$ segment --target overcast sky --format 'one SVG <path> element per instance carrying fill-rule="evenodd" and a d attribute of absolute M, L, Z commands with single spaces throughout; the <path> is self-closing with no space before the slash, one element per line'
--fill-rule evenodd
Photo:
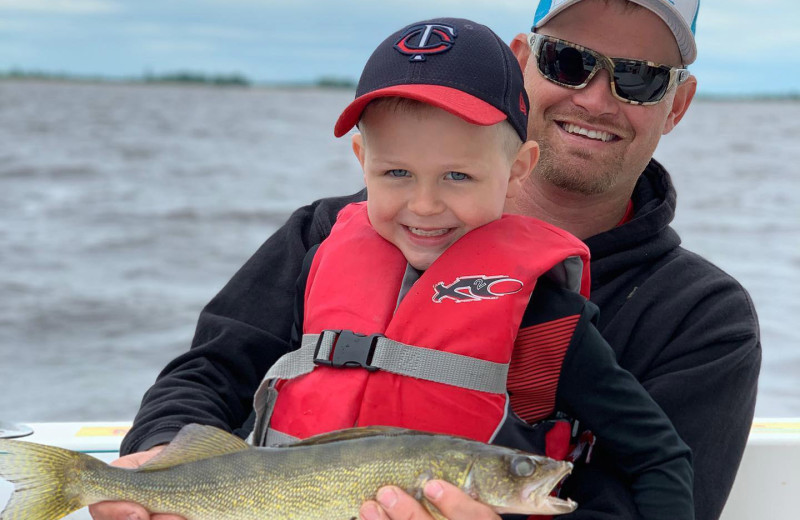
<path fill-rule="evenodd" d="M 313 81 L 321 77 L 357 79 L 364 62 L 376 45 L 391 32 L 408 23 L 435 16 L 466 17 L 488 25 L 507 41 L 530 28 L 536 1 L 515 0 L 41 0 L 0 0 L 0 72 L 16 69 L 118 77 L 139 77 L 145 73 L 160 74 L 182 70 L 213 74 L 239 73 L 257 82 Z M 699 79 L 699 91 L 705 94 L 800 93 L 800 4 L 797 0 L 702 0 L 697 24 L 699 59 L 690 68 Z"/>

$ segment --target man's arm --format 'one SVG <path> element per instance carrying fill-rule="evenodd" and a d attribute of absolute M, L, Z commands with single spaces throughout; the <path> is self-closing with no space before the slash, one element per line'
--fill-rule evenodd
<path fill-rule="evenodd" d="M 732 287 L 715 295 L 712 287 L 708 287 L 709 295 L 686 317 L 687 323 L 685 329 L 673 339 L 675 343 L 692 344 L 692 349 L 684 354 L 681 359 L 669 360 L 670 345 L 665 350 L 665 363 L 643 378 L 643 385 L 670 417 L 678 432 L 692 450 L 695 472 L 695 489 L 696 519 L 701 520 L 719 519 L 733 484 L 747 441 L 753 419 L 761 360 L 761 351 L 757 320 L 748 295 L 740 288 Z M 727 305 L 711 302 L 716 298 L 727 301 Z"/>
<path fill-rule="evenodd" d="M 695 513 L 698 520 L 713 520 L 719 518 L 733 483 L 746 443 L 753 417 L 761 355 L 757 318 L 749 297 L 736 281 L 707 262 L 690 253 L 684 252 L 650 274 L 632 293 L 629 287 L 623 291 L 627 298 L 607 298 L 599 294 L 600 330 L 616 352 L 621 366 L 632 372 L 668 416 L 681 437 L 693 452 Z M 570 518 L 636 518 L 615 511 L 625 511 L 631 505 L 626 480 L 614 469 L 610 454 L 596 446 L 590 463 L 577 469 L 566 484 L 564 492 L 589 509 L 608 513 L 582 517 L 580 508 Z"/>
<path fill-rule="evenodd" d="M 199 319 L 191 349 L 168 364 L 145 395 L 131 430 L 122 442 L 121 455 L 146 450 L 153 446 L 169 442 L 185 424 L 194 423 L 212 425 L 230 431 L 240 427 L 251 412 L 253 395 L 267 369 L 289 348 L 294 309 L 292 304 L 296 281 L 308 249 L 322 241 L 329 232 L 338 211 L 346 204 L 365 199 L 364 191 L 351 196 L 321 200 L 297 210 L 281 228 L 270 237 L 203 310 Z"/>
<path fill-rule="evenodd" d="M 597 310 L 593 304 L 587 302 L 582 305 L 581 318 L 576 327 L 563 362 L 557 390 L 556 408 L 579 420 L 582 427 L 591 430 L 597 437 L 596 445 L 613 454 L 613 460 L 603 461 L 622 472 L 621 480 L 627 483 L 626 494 L 630 495 L 639 513 L 633 516 L 651 520 L 662 518 L 666 520 L 694 518 L 692 457 L 689 448 L 678 435 L 669 419 L 633 375 L 619 367 L 613 351 L 593 325 Z M 584 497 L 565 495 L 577 501 L 582 512 L 574 518 L 596 518 L 591 503 L 581 502 Z M 561 297 L 580 298 L 576 295 L 565 294 Z M 626 503 L 624 511 L 629 512 Z"/>

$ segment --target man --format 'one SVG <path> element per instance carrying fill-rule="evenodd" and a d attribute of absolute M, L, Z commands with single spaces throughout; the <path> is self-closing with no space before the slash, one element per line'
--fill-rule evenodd
<path fill-rule="evenodd" d="M 532 107 L 528 133 L 540 143 L 541 159 L 527 188 L 528 197 L 516 210 L 554 223 L 584 239 L 592 252 L 592 299 L 601 309 L 599 329 L 617 353 L 621 366 L 633 372 L 670 417 L 684 440 L 694 450 L 696 519 L 718 519 L 733 482 L 752 419 L 760 360 L 760 347 L 757 320 L 749 296 L 735 281 L 697 256 L 678 247 L 679 237 L 667 226 L 673 215 L 675 196 L 667 173 L 651 157 L 661 135 L 671 131 L 688 109 L 697 84 L 693 76 L 671 89 L 660 103 L 634 106 L 611 95 L 609 71 L 599 69 L 583 88 L 553 82 L 581 78 L 561 69 L 562 77 L 545 78 L 526 35 L 518 35 L 511 45 L 523 69 Z M 542 0 L 534 24 L 536 33 L 581 45 L 607 56 L 647 60 L 676 67 L 691 63 L 695 57 L 692 30 L 698 5 L 696 1 L 610 1 L 596 0 L 553 2 Z M 635 518 L 622 482 L 615 479 L 601 449 L 596 449 L 590 464 L 577 469 L 561 493 L 578 501 L 580 509 L 564 518 Z M 488 518 L 493 514 L 445 484 L 435 483 L 426 491 L 449 519 Z M 378 495 L 384 511 L 368 503 L 361 511 L 367 520 L 389 517 L 395 520 L 426 517 L 406 495 L 389 488 Z M 629 199 L 633 202 L 633 218 L 624 217 Z"/>
<path fill-rule="evenodd" d="M 660 136 L 672 130 L 688 109 L 696 89 L 696 79 L 679 70 L 695 60 L 693 29 L 698 5 L 694 0 L 569 0 L 560 2 L 541 0 L 533 25 L 538 36 L 518 35 L 511 45 L 523 70 L 531 105 L 529 134 L 541 144 L 541 160 L 511 211 L 532 215 L 562 227 L 585 240 L 592 253 L 592 301 L 600 307 L 599 330 L 614 349 L 621 366 L 635 375 L 668 415 L 694 455 L 696 519 L 718 519 L 733 482 L 752 421 L 761 355 L 757 320 L 750 298 L 736 281 L 700 257 L 679 247 L 679 236 L 669 227 L 675 208 L 675 193 L 667 173 L 652 157 Z M 201 313 L 192 349 L 168 365 L 145 397 L 133 428 L 123 443 L 122 454 L 154 449 L 121 458 L 119 465 L 135 466 L 152 455 L 186 423 L 198 422 L 230 429 L 239 427 L 251 411 L 252 394 L 264 373 L 286 349 L 292 320 L 291 296 L 305 251 L 326 236 L 339 208 L 365 196 L 361 195 L 323 200 L 301 209 L 256 253 Z M 588 463 L 580 464 L 561 492 L 580 503 L 574 519 L 627 519 L 636 517 L 627 486 L 599 444 Z M 394 488 L 383 489 L 360 513 L 366 520 L 430 518 L 411 497 Z M 445 483 L 430 482 L 425 494 L 452 520 L 495 517 L 491 511 Z M 97 520 L 148 516 L 131 504 L 107 504 L 91 508 Z M 641 60 L 668 65 L 666 76 Z M 609 65 L 602 56 L 632 59 Z M 612 83 L 609 72 L 616 69 L 618 78 Z M 174 517 L 154 515 L 152 520 L 167 520 Z M 658 88 L 658 78 L 669 88 Z"/>

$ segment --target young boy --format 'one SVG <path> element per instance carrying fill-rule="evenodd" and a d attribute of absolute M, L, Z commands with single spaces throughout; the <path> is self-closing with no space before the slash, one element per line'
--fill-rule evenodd
<path fill-rule="evenodd" d="M 588 250 L 580 241 L 560 229 L 531 218 L 502 214 L 506 201 L 514 197 L 536 163 L 539 147 L 527 138 L 528 101 L 519 67 L 509 48 L 488 28 L 467 20 L 444 18 L 415 23 L 393 34 L 378 47 L 364 68 L 355 99 L 339 117 L 334 134 L 342 136 L 358 123 L 361 133 L 353 136 L 353 149 L 363 169 L 368 202 L 349 206 L 340 213 L 329 238 L 309 252 L 298 285 L 298 349 L 283 357 L 269 372 L 255 398 L 257 419 L 252 438 L 255 444 L 274 444 L 351 426 L 386 425 L 455 434 L 564 458 L 569 435 L 561 423 L 549 429 L 531 425 L 561 412 L 580 421 L 617 457 L 619 469 L 629 475 L 640 515 L 644 518 L 693 519 L 691 454 L 666 417 L 632 375 L 617 366 L 613 352 L 593 326 L 597 311 L 588 301 Z"/>

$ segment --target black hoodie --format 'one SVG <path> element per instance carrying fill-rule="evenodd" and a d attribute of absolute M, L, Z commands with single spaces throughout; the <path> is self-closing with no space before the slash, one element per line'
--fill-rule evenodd
<path fill-rule="evenodd" d="M 585 240 L 591 251 L 592 300 L 600 309 L 598 329 L 613 348 L 620 364 L 638 379 L 666 413 L 693 453 L 695 512 L 698 520 L 718 519 L 730 491 L 746 442 L 754 411 L 761 354 L 757 317 L 748 294 L 735 280 L 703 258 L 680 247 L 680 238 L 669 225 L 674 215 L 676 196 L 667 172 L 653 159 L 641 176 L 633 194 L 635 213 L 628 223 Z M 285 225 L 272 235 L 201 312 L 191 349 L 168 364 L 145 395 L 133 426 L 120 447 L 123 455 L 170 441 L 184 424 L 195 422 L 235 431 L 251 415 L 253 394 L 268 368 L 288 349 L 294 317 L 293 294 L 306 252 L 325 238 L 343 205 L 366 198 L 363 191 L 351 196 L 319 200 L 294 212 Z M 635 519 L 636 515 L 628 485 L 600 447 L 595 448 L 590 463 L 577 467 L 561 493 L 579 502 L 580 508 L 563 519 Z"/>

